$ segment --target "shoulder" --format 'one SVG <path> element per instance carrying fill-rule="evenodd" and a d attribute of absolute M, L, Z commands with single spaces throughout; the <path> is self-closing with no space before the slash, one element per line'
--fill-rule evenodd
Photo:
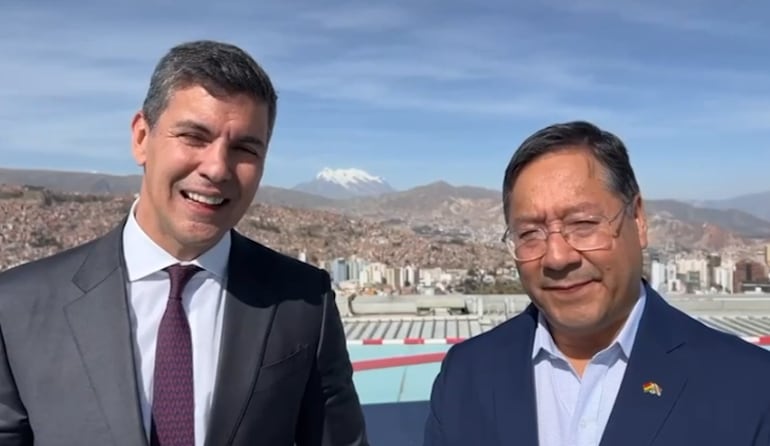
<path fill-rule="evenodd" d="M 325 270 L 278 251 L 236 232 L 233 235 L 233 242 L 243 246 L 243 250 L 258 263 L 260 267 L 272 273 L 281 276 L 287 276 L 297 279 L 310 279 L 308 278 L 323 279 L 330 277 Z"/>
<path fill-rule="evenodd" d="M 26 262 L 0 272 L 0 287 L 12 285 L 34 284 L 39 281 L 42 277 L 55 276 L 61 280 L 62 273 L 70 271 L 74 273 L 84 260 L 97 240 L 93 240 L 88 242 L 56 253 L 51 255 Z"/>
<path fill-rule="evenodd" d="M 718 369 L 722 369 L 729 373 L 733 373 L 737 376 L 743 376 L 747 373 L 760 373 L 766 376 L 770 375 L 770 351 L 736 335 L 728 333 L 709 327 L 694 319 L 690 318 L 690 332 L 694 351 L 706 362 L 712 363 Z"/>
<path fill-rule="evenodd" d="M 526 310 L 521 313 L 487 331 L 452 346 L 447 355 L 446 360 L 447 366 L 460 367 L 472 367 L 478 363 L 493 364 L 499 361 L 501 357 L 506 356 L 506 352 L 531 348 L 536 319 L 531 310 Z"/>
<path fill-rule="evenodd" d="M 456 401 L 473 400 L 481 389 L 489 389 L 491 384 L 503 379 L 514 379 L 522 373 L 526 373 L 527 368 L 532 364 L 525 360 L 530 357 L 535 324 L 530 311 L 525 311 L 483 333 L 470 338 L 452 346 L 448 351 L 441 363 L 440 370 L 434 382 L 432 398 L 448 398 Z"/>
<path fill-rule="evenodd" d="M 695 354 L 703 356 L 711 361 L 759 361 L 759 365 L 765 362 L 766 366 L 770 366 L 770 352 L 736 335 L 711 327 L 692 315 L 667 303 L 661 297 L 659 301 L 665 303 L 661 307 L 666 315 L 660 320 L 681 334 Z"/>
<path fill-rule="evenodd" d="M 770 371 L 770 352 L 733 334 L 711 327 L 696 317 L 674 306 L 653 290 L 648 290 L 648 296 L 647 305 L 641 321 L 639 335 L 659 338 L 662 333 L 665 338 L 677 342 L 681 341 L 694 360 L 706 364 L 711 364 L 708 370 L 722 370 L 740 374 L 744 373 L 737 364 L 747 365 L 751 364 L 765 371 Z"/>
<path fill-rule="evenodd" d="M 687 369 L 689 395 L 694 396 L 694 401 L 712 400 L 733 406 L 736 412 L 751 412 L 757 410 L 766 410 L 767 406 L 759 407 L 754 403 L 770 400 L 770 381 L 766 380 L 770 373 L 770 351 L 737 336 L 708 326 L 696 318 L 672 308 L 673 313 L 684 342 L 677 349 L 682 353 L 677 355 L 679 366 Z"/>
<path fill-rule="evenodd" d="M 305 288 L 313 289 L 317 291 L 326 292 L 331 290 L 331 279 L 327 271 L 278 251 L 262 244 L 239 233 L 233 232 L 233 243 L 240 254 L 247 258 L 239 258 L 238 261 L 250 262 L 254 265 L 256 274 L 260 274 L 266 282 L 284 289 L 288 288 L 295 290 Z"/>
<path fill-rule="evenodd" d="M 770 352 L 763 348 L 733 334 L 713 328 L 695 317 L 667 304 L 660 320 L 661 324 L 654 323 L 656 334 L 663 325 L 673 334 L 671 340 L 681 340 L 678 348 L 682 353 L 681 359 L 687 364 L 693 381 L 708 389 L 715 382 L 731 382 L 730 390 L 734 397 L 759 393 L 770 395 L 770 383 L 766 378 L 770 373 Z M 647 336 L 657 336 L 650 329 Z"/>
<path fill-rule="evenodd" d="M 32 305 L 40 298 L 55 298 L 67 285 L 72 283 L 73 278 L 100 239 L 95 239 L 83 244 L 37 259 L 21 264 L 0 273 L 0 309 L 4 309 L 10 306 L 27 303 Z"/>

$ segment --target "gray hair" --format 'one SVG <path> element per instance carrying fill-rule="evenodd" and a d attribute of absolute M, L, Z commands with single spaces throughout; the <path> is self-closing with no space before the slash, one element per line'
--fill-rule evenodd
<path fill-rule="evenodd" d="M 268 107 L 269 135 L 272 131 L 277 113 L 277 95 L 268 75 L 260 65 L 245 51 L 231 44 L 206 40 L 183 43 L 172 48 L 160 59 L 153 72 L 147 94 L 143 103 L 142 110 L 149 127 L 153 127 L 167 106 L 171 96 L 176 90 L 196 85 L 203 87 L 213 96 L 225 96 L 243 93 L 250 95 L 257 101 L 266 103 Z"/>
<path fill-rule="evenodd" d="M 503 205 L 505 221 L 509 222 L 510 198 L 516 180 L 524 168 L 541 156 L 571 147 L 581 147 L 590 152 L 593 156 L 604 168 L 607 182 L 610 190 L 620 196 L 626 204 L 631 201 L 639 194 L 640 189 L 630 162 L 628 152 L 623 142 L 615 135 L 585 121 L 575 121 L 551 125 L 536 132 L 530 136 L 521 144 L 512 157 L 505 171 L 503 186 Z"/>

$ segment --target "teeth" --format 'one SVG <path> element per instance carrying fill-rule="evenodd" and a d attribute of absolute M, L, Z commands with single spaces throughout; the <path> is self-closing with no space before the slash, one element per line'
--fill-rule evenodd
<path fill-rule="evenodd" d="M 207 196 L 199 194 L 192 192 L 186 192 L 187 197 L 192 200 L 203 204 L 212 205 L 219 205 L 224 202 L 224 198 L 220 197 L 215 197 Z"/>

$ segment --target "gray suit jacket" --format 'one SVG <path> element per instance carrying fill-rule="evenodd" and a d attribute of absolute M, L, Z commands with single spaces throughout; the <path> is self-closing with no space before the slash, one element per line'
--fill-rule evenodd
<path fill-rule="evenodd" d="M 134 446 L 148 445 L 142 427 L 127 300 L 120 225 L 103 237 L 67 251 L 0 273 L 0 444 L 7 446 L 23 445 Z M 206 440 L 206 446 L 233 445 L 367 445 L 365 427 L 359 400 L 352 381 L 352 367 L 347 353 L 344 333 L 327 272 L 271 250 L 233 231 L 220 361 L 210 423 Z"/>

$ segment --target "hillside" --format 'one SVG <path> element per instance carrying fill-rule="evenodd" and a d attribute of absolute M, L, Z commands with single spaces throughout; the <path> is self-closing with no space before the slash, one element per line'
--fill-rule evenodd
<path fill-rule="evenodd" d="M 263 185 L 255 198 L 257 204 L 307 210 L 312 209 L 363 218 L 377 222 L 391 229 L 405 231 L 445 241 L 491 244 L 497 244 L 504 229 L 502 214 L 501 195 L 499 191 L 469 186 L 456 186 L 440 181 L 402 191 L 340 199 L 332 199 L 301 191 Z M 741 210 L 707 208 L 676 200 L 649 200 L 647 204 L 651 227 L 650 235 L 654 246 L 681 249 L 718 250 L 749 245 L 756 239 L 770 239 L 770 222 Z M 57 190 L 87 193 L 132 193 L 138 191 L 139 176 L 122 177 L 88 173 L 32 171 L 0 169 L 0 183 L 31 184 Z"/>
<path fill-rule="evenodd" d="M 238 226 L 239 230 L 251 238 L 293 257 L 304 251 L 309 261 L 316 262 L 354 254 L 372 261 L 379 261 L 392 266 L 404 266 L 494 269 L 511 260 L 502 246 L 490 247 L 477 243 L 447 240 L 425 236 L 375 221 L 319 210 L 292 208 L 255 203 Z M 43 257 L 84 242 L 105 233 L 124 217 L 133 199 L 130 195 L 114 196 L 93 196 L 51 192 L 47 190 L 22 190 L 18 188 L 0 188 L 0 207 L 3 217 L 0 221 L 0 245 L 4 247 L 0 259 L 0 270 L 21 262 Z"/>

